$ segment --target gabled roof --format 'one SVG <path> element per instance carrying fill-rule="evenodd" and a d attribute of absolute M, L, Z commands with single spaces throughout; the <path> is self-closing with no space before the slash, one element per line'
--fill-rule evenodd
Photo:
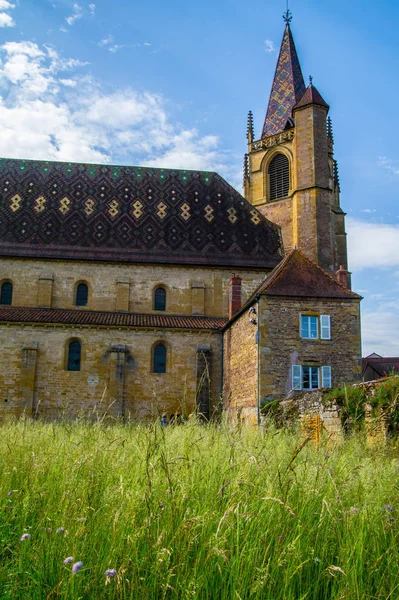
<path fill-rule="evenodd" d="M 284 33 L 274 77 L 267 111 L 262 133 L 262 138 L 278 133 L 284 130 L 289 119 L 291 118 L 294 105 L 298 102 L 305 92 L 305 86 L 301 69 L 289 23 L 287 23 Z"/>
<path fill-rule="evenodd" d="M 264 281 L 255 293 L 259 295 L 282 296 L 327 298 L 354 299 L 362 299 L 359 295 L 346 288 L 335 280 L 334 277 L 308 258 L 298 249 L 293 249 L 285 258 L 272 272 Z"/>
<path fill-rule="evenodd" d="M 279 227 L 266 219 L 218 174 L 212 172 L 190 171 L 118 166 L 0 159 L 0 256 L 139 262 L 200 264 L 237 267 L 273 268 L 283 257 L 282 241 Z"/>
<path fill-rule="evenodd" d="M 123 327 L 134 328 L 189 329 L 219 331 L 227 322 L 226 318 L 194 316 L 175 316 L 148 314 L 109 312 L 105 311 L 94 311 L 72 310 L 39 308 L 7 307 L 2 306 L 0 310 L 0 322 L 13 323 L 64 324 L 91 326 Z"/>
<path fill-rule="evenodd" d="M 329 110 L 329 105 L 325 102 L 321 95 L 313 84 L 310 84 L 306 89 L 305 93 L 303 95 L 297 103 L 293 108 L 294 110 L 303 107 L 307 106 L 311 104 L 316 104 L 325 107 Z"/>
<path fill-rule="evenodd" d="M 362 376 L 370 368 L 380 377 L 392 374 L 399 375 L 399 357 L 383 357 L 376 355 L 379 357 L 374 357 L 374 355 L 370 355 L 370 356 L 362 359 Z"/>
<path fill-rule="evenodd" d="M 346 288 L 336 281 L 334 277 L 305 256 L 301 251 L 294 248 L 284 259 L 267 277 L 254 292 L 240 309 L 227 323 L 223 329 L 224 331 L 261 296 L 301 297 L 312 298 L 354 300 L 362 300 L 361 296 Z"/>

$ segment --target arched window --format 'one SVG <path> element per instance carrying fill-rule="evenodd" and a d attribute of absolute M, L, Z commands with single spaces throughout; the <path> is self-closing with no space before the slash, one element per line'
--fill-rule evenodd
<path fill-rule="evenodd" d="M 154 347 L 153 352 L 153 373 L 166 373 L 166 361 L 167 349 L 161 342 Z"/>
<path fill-rule="evenodd" d="M 69 343 L 68 349 L 68 353 L 67 370 L 70 371 L 80 371 L 81 367 L 81 341 L 75 340 Z"/>
<path fill-rule="evenodd" d="M 75 305 L 78 306 L 87 306 L 88 302 L 88 287 L 85 283 L 81 283 L 77 285 L 76 292 Z"/>
<path fill-rule="evenodd" d="M 274 200 L 279 198 L 283 198 L 288 196 L 290 184 L 289 177 L 289 159 L 283 154 L 277 154 L 271 161 L 268 168 L 269 184 L 269 200 Z"/>
<path fill-rule="evenodd" d="M 159 287 L 155 290 L 154 297 L 154 310 L 161 311 L 165 311 L 166 309 L 166 292 L 164 288 Z"/>
<path fill-rule="evenodd" d="M 11 282 L 4 282 L 1 287 L 0 304 L 7 305 L 11 305 L 12 303 L 13 290 L 13 286 Z"/>

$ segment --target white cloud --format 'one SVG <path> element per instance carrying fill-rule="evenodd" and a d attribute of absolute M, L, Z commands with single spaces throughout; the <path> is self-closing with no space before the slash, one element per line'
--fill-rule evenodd
<path fill-rule="evenodd" d="M 371 352 L 375 352 L 384 356 L 399 356 L 399 321 L 397 317 L 398 306 L 395 310 L 390 310 L 382 303 L 376 309 L 370 310 L 370 309 L 362 311 L 362 352 L 363 356 L 368 356 Z"/>
<path fill-rule="evenodd" d="M 123 48 L 127 46 L 125 45 L 114 45 L 108 48 L 111 53 L 116 53 L 118 50 Z"/>
<path fill-rule="evenodd" d="M 351 270 L 355 270 L 359 271 L 368 268 L 385 268 L 399 266 L 399 225 L 371 223 L 348 217 L 347 221 L 349 261 Z"/>
<path fill-rule="evenodd" d="M 378 160 L 380 166 L 391 172 L 396 175 L 399 175 L 399 160 L 396 160 L 381 156 L 380 156 Z"/>
<path fill-rule="evenodd" d="M 114 38 L 110 33 L 109 35 L 105 37 L 99 42 L 98 43 L 99 46 L 106 46 L 112 44 Z"/>
<path fill-rule="evenodd" d="M 9 10 L 15 8 L 15 4 L 10 3 L 8 0 L 0 0 L 0 10 Z"/>
<path fill-rule="evenodd" d="M 89 8 L 91 15 L 93 15 L 94 17 L 95 13 L 96 6 L 93 2 L 92 4 L 89 4 Z"/>
<path fill-rule="evenodd" d="M 360 212 L 367 213 L 373 213 L 377 212 L 377 209 L 362 209 L 364 210 L 360 210 Z"/>
<path fill-rule="evenodd" d="M 54 160 L 108 163 L 112 162 L 211 170 L 217 170 L 228 176 L 227 156 L 220 151 L 218 138 L 212 135 L 202 136 L 194 129 L 185 129 L 180 125 L 172 124 L 166 110 L 166 100 L 160 95 L 149 92 L 138 92 L 129 88 L 106 94 L 93 78 L 75 71 L 85 65 L 80 60 L 63 58 L 54 47 L 41 47 L 31 42 L 11 42 L 0 47 L 0 88 L 4 95 L 0 102 L 0 156 Z M 71 71 L 71 77 L 65 77 L 65 71 Z"/>
<path fill-rule="evenodd" d="M 74 12 L 71 16 L 67 17 L 66 18 L 66 22 L 71 26 L 77 21 L 81 19 L 83 16 L 83 10 L 81 6 L 79 4 L 75 3 L 73 6 Z"/>
<path fill-rule="evenodd" d="M 267 53 L 271 53 L 276 51 L 276 49 L 274 46 L 274 42 L 271 40 L 266 39 L 264 43 L 265 45 L 265 50 Z"/>
<path fill-rule="evenodd" d="M 11 27 L 15 26 L 15 23 L 11 16 L 6 13 L 0 13 L 0 27 L 2 28 L 7 27 Z"/>

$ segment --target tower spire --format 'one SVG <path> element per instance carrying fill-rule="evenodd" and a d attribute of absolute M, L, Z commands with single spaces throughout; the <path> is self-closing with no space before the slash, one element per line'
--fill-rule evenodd
<path fill-rule="evenodd" d="M 283 131 L 287 123 L 291 116 L 293 106 L 298 102 L 305 92 L 305 85 L 290 26 L 292 15 L 287 6 L 287 10 L 283 17 L 286 23 L 281 46 L 264 124 L 262 133 L 262 137 L 266 137 Z"/>

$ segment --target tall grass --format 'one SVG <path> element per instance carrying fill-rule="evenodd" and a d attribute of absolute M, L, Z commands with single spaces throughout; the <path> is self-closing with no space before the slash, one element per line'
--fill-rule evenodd
<path fill-rule="evenodd" d="M 361 437 L 353 437 L 334 447 L 324 446 L 316 449 L 290 433 L 191 424 L 174 427 L 123 425 L 47 424 L 29 421 L 3 424 L 0 428 L 0 599 L 183 599 L 266 599 L 274 600 L 399 598 L 399 489 L 399 462 L 396 446 L 367 450 Z M 74 575 L 72 565 L 80 560 L 84 566 Z M 106 569 L 116 569 L 116 576 L 106 577 Z M 63 565 L 65 558 L 73 556 L 73 562 Z"/>

